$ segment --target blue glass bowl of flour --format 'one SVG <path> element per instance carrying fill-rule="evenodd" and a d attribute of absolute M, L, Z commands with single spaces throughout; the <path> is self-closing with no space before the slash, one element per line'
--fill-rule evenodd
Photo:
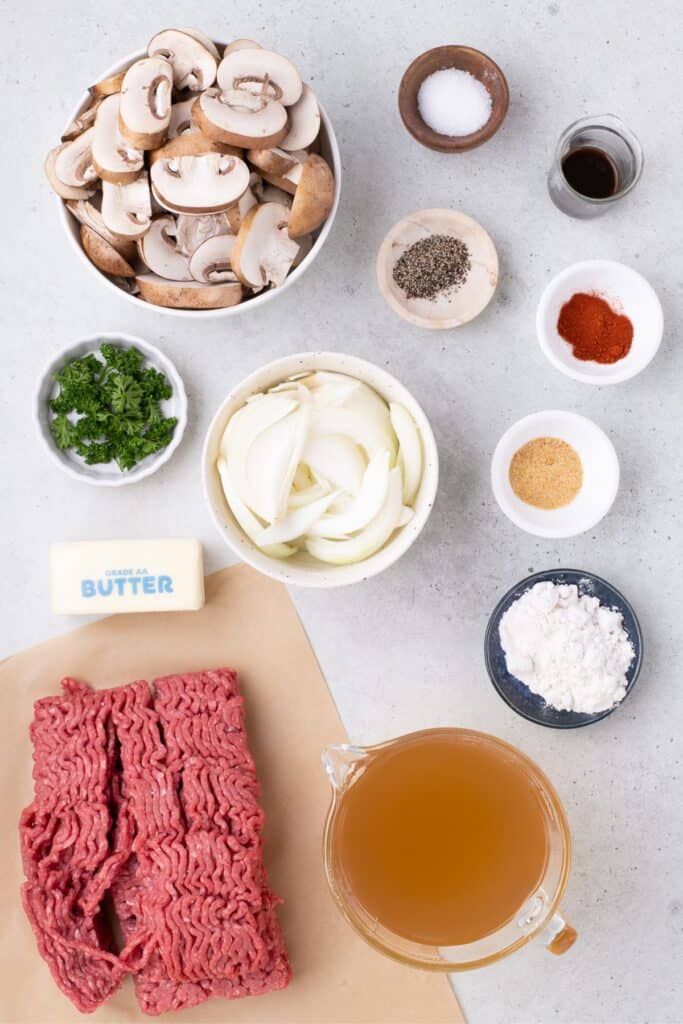
<path fill-rule="evenodd" d="M 589 572 L 567 569 L 559 569 L 537 573 L 523 580 L 507 592 L 497 605 L 490 617 L 485 636 L 485 654 L 486 666 L 492 683 L 504 701 L 521 716 L 537 724 L 553 728 L 575 728 L 595 723 L 610 715 L 621 706 L 634 687 L 640 672 L 642 662 L 643 644 L 641 629 L 633 608 L 623 595 L 605 580 Z M 584 713 L 556 709 L 508 671 L 505 654 L 501 645 L 499 628 L 502 617 L 513 604 L 538 582 L 551 582 L 555 584 L 576 584 L 580 596 L 587 595 L 598 598 L 601 605 L 620 612 L 624 629 L 633 647 L 634 657 L 626 673 L 626 694 L 619 703 L 595 713 Z"/>

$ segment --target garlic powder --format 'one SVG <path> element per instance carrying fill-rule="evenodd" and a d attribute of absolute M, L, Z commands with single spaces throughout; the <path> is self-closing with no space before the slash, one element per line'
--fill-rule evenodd
<path fill-rule="evenodd" d="M 634 648 L 623 626 L 623 617 L 618 611 L 601 605 L 597 597 L 579 593 L 576 585 L 556 584 L 549 582 L 538 582 L 512 604 L 500 620 L 499 633 L 508 671 L 556 709 L 587 713 L 594 713 L 608 709 L 624 698 L 627 684 L 626 673 L 635 656 Z"/>

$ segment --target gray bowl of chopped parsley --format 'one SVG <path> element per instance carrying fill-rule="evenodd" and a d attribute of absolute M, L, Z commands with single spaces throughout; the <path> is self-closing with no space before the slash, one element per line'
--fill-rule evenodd
<path fill-rule="evenodd" d="M 65 472 L 90 484 L 102 486 L 118 486 L 135 482 L 150 475 L 168 460 L 182 438 L 187 418 L 187 400 L 182 380 L 170 360 L 156 348 L 140 339 L 120 334 L 108 334 L 80 340 L 58 353 L 46 367 L 36 390 L 34 412 L 39 432 L 49 453 Z"/>

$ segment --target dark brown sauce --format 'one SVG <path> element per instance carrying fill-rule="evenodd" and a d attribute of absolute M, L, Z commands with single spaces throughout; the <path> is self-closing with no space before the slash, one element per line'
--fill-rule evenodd
<path fill-rule="evenodd" d="M 562 171 L 569 185 L 577 192 L 586 197 L 594 199 L 605 199 L 616 194 L 618 187 L 618 179 L 617 170 L 612 160 L 606 153 L 599 149 L 589 146 L 577 148 L 562 159 Z"/>

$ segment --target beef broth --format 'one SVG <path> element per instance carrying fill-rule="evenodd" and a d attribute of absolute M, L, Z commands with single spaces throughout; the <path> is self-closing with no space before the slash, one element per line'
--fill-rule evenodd
<path fill-rule="evenodd" d="M 511 920 L 537 888 L 545 872 L 549 846 L 541 795 L 518 759 L 501 747 L 475 739 L 470 733 L 419 733 L 377 752 L 360 771 L 343 796 L 336 835 L 337 853 L 343 877 L 366 913 L 393 932 L 409 940 L 433 946 L 461 945 L 491 934 Z"/>

